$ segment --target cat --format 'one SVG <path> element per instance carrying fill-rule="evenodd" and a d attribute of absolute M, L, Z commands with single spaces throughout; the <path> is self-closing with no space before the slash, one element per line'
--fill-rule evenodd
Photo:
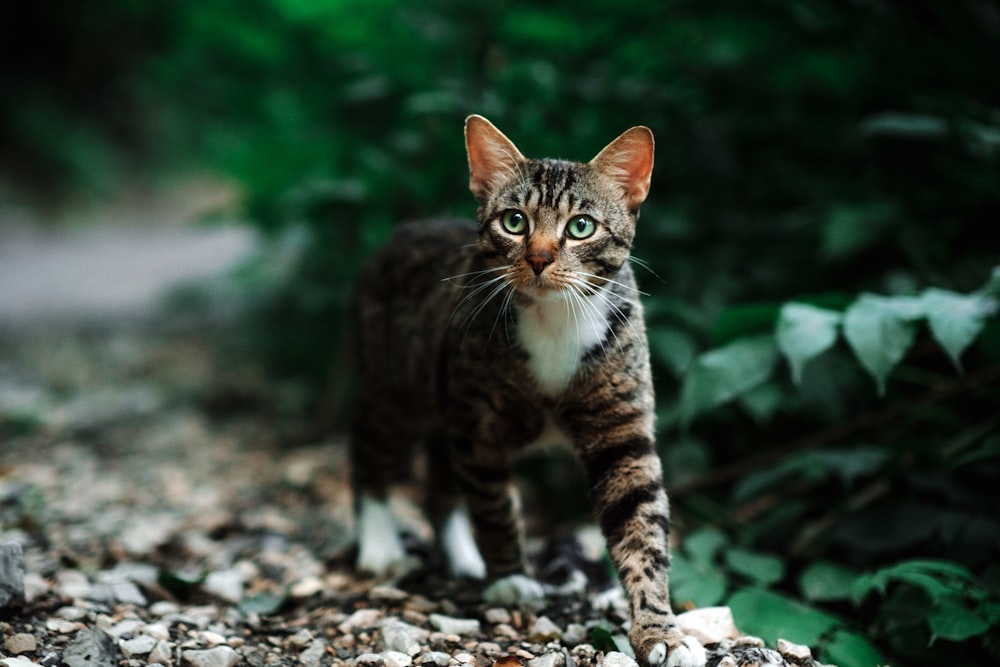
<path fill-rule="evenodd" d="M 654 441 L 654 397 L 642 309 L 628 260 L 640 207 L 649 190 L 654 146 L 652 131 L 640 126 L 627 130 L 587 163 L 527 158 L 487 119 L 474 114 L 466 120 L 465 131 L 471 190 L 479 205 L 475 227 L 463 221 L 445 220 L 404 225 L 360 274 L 354 309 L 355 362 L 359 365 L 356 401 L 350 436 L 359 543 L 358 568 L 382 575 L 406 557 L 387 501 L 390 488 L 407 477 L 414 445 L 422 440 L 429 452 L 427 511 L 453 574 L 491 581 L 483 595 L 489 602 L 514 603 L 543 598 L 542 585 L 526 575 L 523 528 L 511 470 L 515 454 L 538 440 L 563 439 L 574 446 L 586 469 L 597 516 L 628 601 L 631 617 L 630 642 L 641 663 L 674 667 L 699 667 L 705 663 L 704 648 L 679 630 L 668 599 L 668 503 Z"/>

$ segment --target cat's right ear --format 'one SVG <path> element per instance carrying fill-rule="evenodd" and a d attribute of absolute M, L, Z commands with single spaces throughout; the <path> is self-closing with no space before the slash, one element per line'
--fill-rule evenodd
<path fill-rule="evenodd" d="M 519 165 L 526 159 L 511 141 L 487 119 L 479 115 L 471 115 L 466 119 L 465 134 L 470 173 L 470 189 L 478 201 L 485 201 L 496 186 L 516 173 Z"/>

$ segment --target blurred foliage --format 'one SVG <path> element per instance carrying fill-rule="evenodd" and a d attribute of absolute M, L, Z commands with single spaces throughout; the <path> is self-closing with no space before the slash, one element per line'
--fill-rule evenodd
<path fill-rule="evenodd" d="M 639 224 L 635 253 L 650 269 L 642 271 L 661 409 L 661 439 L 679 527 L 691 531 L 674 578 L 679 600 L 728 600 L 747 629 L 767 618 L 824 648 L 819 658 L 846 666 L 868 664 L 879 655 L 910 664 L 983 664 L 1000 658 L 996 640 L 1000 529 L 994 486 L 1000 478 L 1000 325 L 973 293 L 989 280 L 997 258 L 996 232 L 1000 219 L 1000 80 L 989 63 L 1000 62 L 1000 7 L 990 0 L 757 0 L 609 2 L 310 1 L 282 0 L 68 3 L 18 4 L 0 28 L 0 164 L 5 180 L 28 186 L 100 185 L 138 163 L 210 166 L 242 184 L 246 219 L 271 238 L 278 262 L 245 271 L 248 286 L 267 290 L 255 329 L 275 370 L 308 378 L 322 388 L 336 363 L 351 282 L 361 262 L 401 220 L 439 214 L 473 215 L 460 128 L 472 111 L 493 119 L 527 155 L 587 159 L 627 126 L 642 123 L 654 129 L 658 146 L 652 191 Z M 707 529 L 725 549 L 692 553 Z M 947 564 L 928 573 L 913 564 L 928 561 Z"/>

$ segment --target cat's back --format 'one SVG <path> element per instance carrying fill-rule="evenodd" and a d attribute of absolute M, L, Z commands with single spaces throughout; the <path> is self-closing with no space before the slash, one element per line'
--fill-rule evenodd
<path fill-rule="evenodd" d="M 441 283 L 454 276 L 471 261 L 476 240 L 475 227 L 468 221 L 457 219 L 438 219 L 407 223 L 399 227 L 390 239 L 368 262 L 361 275 L 358 287 L 359 298 L 369 297 L 394 299 L 432 296 L 426 291 L 429 286 L 435 292 Z"/>

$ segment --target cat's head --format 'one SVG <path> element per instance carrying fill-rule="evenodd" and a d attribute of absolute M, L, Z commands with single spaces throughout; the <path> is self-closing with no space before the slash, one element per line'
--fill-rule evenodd
<path fill-rule="evenodd" d="M 467 119 L 465 130 L 470 172 L 470 188 L 480 204 L 478 209 L 479 247 L 490 267 L 503 267 L 514 289 L 533 298 L 546 298 L 572 288 L 579 293 L 612 281 L 628 258 L 640 205 L 648 194 L 653 163 L 654 138 L 648 127 L 632 127 L 600 151 L 590 162 L 580 163 L 558 160 L 525 158 L 514 144 L 488 120 L 475 114 Z"/>

